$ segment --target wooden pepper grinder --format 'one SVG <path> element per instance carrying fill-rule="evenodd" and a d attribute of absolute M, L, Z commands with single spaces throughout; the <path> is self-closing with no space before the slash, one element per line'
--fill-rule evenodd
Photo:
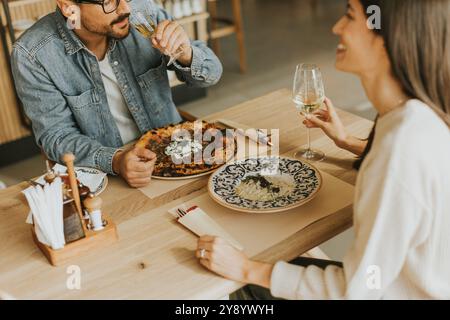
<path fill-rule="evenodd" d="M 63 159 L 62 159 L 66 166 L 70 184 L 71 189 L 72 197 L 74 200 L 77 212 L 81 220 L 82 227 L 85 235 L 87 230 L 86 225 L 84 222 L 80 198 L 78 186 L 75 173 L 74 164 L 75 157 L 72 153 L 68 153 L 63 155 Z"/>
<path fill-rule="evenodd" d="M 104 227 L 102 217 L 101 207 L 103 202 L 101 198 L 91 193 L 83 202 L 84 205 L 89 214 L 91 224 L 91 228 L 95 231 L 99 231 L 103 229 Z"/>

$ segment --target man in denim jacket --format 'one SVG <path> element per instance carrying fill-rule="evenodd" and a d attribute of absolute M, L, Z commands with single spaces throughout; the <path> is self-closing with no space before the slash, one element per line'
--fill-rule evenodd
<path fill-rule="evenodd" d="M 167 13 L 150 0 L 110 0 L 57 0 L 58 7 L 55 12 L 41 19 L 22 36 L 13 46 L 12 65 L 17 92 L 32 123 L 37 143 L 51 160 L 59 161 L 64 153 L 71 152 L 76 154 L 76 165 L 94 167 L 110 174 L 119 174 L 133 187 L 142 187 L 149 183 L 156 158 L 154 153 L 149 150 L 136 149 L 122 150 L 121 147 L 150 129 L 182 121 L 172 100 L 166 68 L 176 71 L 177 78 L 190 86 L 207 87 L 218 82 L 222 73 L 221 63 L 210 49 L 203 42 L 190 40 L 182 27 L 170 19 Z M 129 26 L 130 6 L 146 7 L 156 21 L 156 35 L 151 41 Z M 182 49 L 182 54 L 172 66 L 166 67 L 170 54 Z"/>

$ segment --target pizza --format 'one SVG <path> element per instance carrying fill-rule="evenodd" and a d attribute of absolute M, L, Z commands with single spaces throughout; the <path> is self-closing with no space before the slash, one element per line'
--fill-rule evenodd
<path fill-rule="evenodd" d="M 173 124 L 160 128 L 151 130 L 144 134 L 136 144 L 136 147 L 147 148 L 156 154 L 157 158 L 153 174 L 154 177 L 176 178 L 194 176 L 214 171 L 235 155 L 236 151 L 234 136 L 224 128 L 219 127 L 215 124 L 204 121 L 189 121 L 178 124 Z"/>

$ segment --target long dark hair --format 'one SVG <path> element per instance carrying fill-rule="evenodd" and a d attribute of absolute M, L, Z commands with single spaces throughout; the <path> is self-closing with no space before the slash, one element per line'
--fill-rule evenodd
<path fill-rule="evenodd" d="M 430 107 L 450 128 L 450 0 L 360 0 L 366 13 L 370 5 L 377 5 L 381 11 L 381 29 L 373 29 L 376 33 L 383 37 L 392 67 L 393 74 L 401 84 L 405 93 L 411 98 L 420 100 Z M 354 167 L 358 169 L 365 157 L 369 153 L 375 134 L 375 125 L 368 139 L 367 147 L 360 159 L 356 161 Z"/>

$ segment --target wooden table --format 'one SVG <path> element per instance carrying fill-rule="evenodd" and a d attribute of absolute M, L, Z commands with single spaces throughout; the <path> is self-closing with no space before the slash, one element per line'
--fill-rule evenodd
<path fill-rule="evenodd" d="M 130 188 L 119 178 L 109 177 L 110 184 L 102 196 L 105 203 L 104 211 L 111 215 L 118 225 L 120 241 L 108 247 L 106 254 L 88 254 L 77 259 L 72 263 L 81 267 L 81 290 L 67 290 L 67 266 L 52 267 L 31 240 L 30 226 L 24 222 L 29 209 L 20 191 L 29 185 L 24 182 L 0 192 L 0 289 L 8 292 L 18 298 L 35 299 L 101 299 L 106 298 L 161 299 L 214 299 L 222 297 L 240 288 L 242 284 L 227 280 L 212 274 L 200 266 L 193 253 L 197 238 L 188 232 L 180 232 L 179 225 L 169 218 L 165 208 L 172 202 L 183 202 L 205 193 L 206 177 L 153 199 L 144 196 L 141 191 Z M 260 128 L 280 128 L 280 154 L 297 148 L 306 142 L 306 132 L 301 126 L 288 90 L 280 90 L 207 117 L 206 120 L 224 118 Z M 318 245 L 350 227 L 352 223 L 351 206 L 307 226 L 282 242 L 258 255 L 254 258 L 270 262 L 274 262 L 280 259 L 289 260 Z M 314 146 L 326 152 L 328 159 L 316 165 L 321 170 L 354 185 L 356 172 L 350 168 L 354 157 L 349 153 L 339 149 L 318 130 L 313 130 L 312 137 Z M 372 122 L 339 110 L 343 122 L 351 133 L 363 137 L 367 136 L 372 126 Z"/>

